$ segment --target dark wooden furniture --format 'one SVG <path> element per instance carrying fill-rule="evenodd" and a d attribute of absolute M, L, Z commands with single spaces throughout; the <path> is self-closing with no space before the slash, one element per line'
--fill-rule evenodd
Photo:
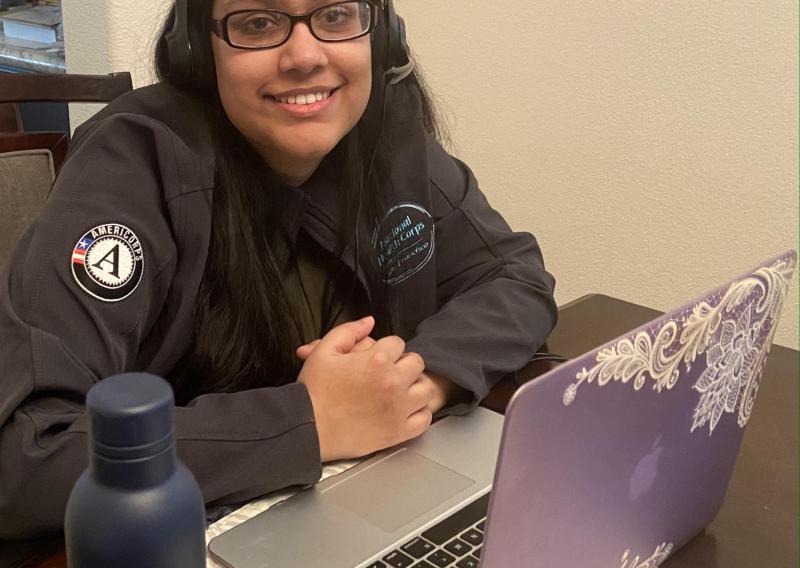
<path fill-rule="evenodd" d="M 773 346 L 752 417 L 750 421 L 722 510 L 706 530 L 670 557 L 662 566 L 668 568 L 750 568 L 764 566 L 798 566 L 798 351 Z M 603 295 L 589 295 L 562 307 L 559 323 L 548 341 L 549 350 L 573 358 L 614 338 L 661 314 L 657 311 Z M 53 540 L 39 543 L 16 544 L 18 557 L 16 564 L 3 563 L 12 556 L 1 551 L 6 543 L 0 543 L 0 566 L 58 568 L 66 566 L 63 549 L 54 554 Z M 536 377 L 547 370 L 548 364 L 534 363 L 517 373 L 517 380 L 509 376 L 491 392 L 487 406 L 504 408 L 517 384 Z"/>
<path fill-rule="evenodd" d="M 69 136 L 68 132 L 23 132 L 17 103 L 64 102 L 107 102 L 132 89 L 130 73 L 118 73 L 105 76 L 43 74 L 25 73 L 21 74 L 0 74 L 0 155 L 4 155 L 0 172 L 0 200 L 4 205 L 6 216 L 0 216 L 0 271 L 8 261 L 14 246 L 23 232 L 40 213 L 52 185 L 53 175 L 57 175 L 67 154 Z"/>
<path fill-rule="evenodd" d="M 103 75 L 53 74 L 25 73 L 0 75 L 0 102 L 4 103 L 25 101 L 52 102 L 60 101 L 77 102 L 109 102 L 126 92 L 132 90 L 132 82 L 130 73 L 126 72 Z"/>
<path fill-rule="evenodd" d="M 0 74 L 0 153 L 19 150 L 28 150 L 38 148 L 48 149 L 52 152 L 55 171 L 58 172 L 66 153 L 69 138 L 67 134 L 59 132 L 35 133 L 23 133 L 17 103 L 30 102 L 109 102 L 126 92 L 132 90 L 132 81 L 130 73 L 125 72 L 106 75 L 77 75 L 24 73 L 16 74 Z"/>
<path fill-rule="evenodd" d="M 7 152 L 26 150 L 43 149 L 49 150 L 52 155 L 54 169 L 56 173 L 59 171 L 60 167 L 64 160 L 67 152 L 69 139 L 66 133 L 58 132 L 11 132 L 7 133 L 0 131 L 0 154 Z"/>
<path fill-rule="evenodd" d="M 126 92 L 132 90 L 132 82 L 130 73 L 125 72 L 106 75 L 50 74 L 29 73 L 9 74 L 0 74 L 0 132 L 21 132 L 21 124 L 17 103 L 24 102 L 109 102 Z"/>
<path fill-rule="evenodd" d="M 17 105 L 8 103 L 0 104 L 0 133 L 5 132 L 17 132 L 21 131 L 21 119 Z"/>

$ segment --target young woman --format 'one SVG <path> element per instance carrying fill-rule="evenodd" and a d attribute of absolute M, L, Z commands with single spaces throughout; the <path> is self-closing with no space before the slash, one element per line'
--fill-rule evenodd
<path fill-rule="evenodd" d="M 544 269 L 538 245 L 529 233 L 514 233 L 486 201 L 468 167 L 441 149 L 431 103 L 407 54 L 402 25 L 390 5 L 374 0 L 178 0 L 160 38 L 156 60 L 160 83 L 123 96 L 79 128 L 43 213 L 21 240 L 1 282 L 0 327 L 0 539 L 59 529 L 70 488 L 87 463 L 84 397 L 95 381 L 133 369 L 166 376 L 175 388 L 178 453 L 196 477 L 208 503 L 235 503 L 290 485 L 316 483 L 324 461 L 362 456 L 423 434 L 434 415 L 469 411 L 503 375 L 524 365 L 554 326 L 553 279 Z"/>

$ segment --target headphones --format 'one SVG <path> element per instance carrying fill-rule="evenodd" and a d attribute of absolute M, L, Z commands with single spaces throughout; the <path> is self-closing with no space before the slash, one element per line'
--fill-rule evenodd
<path fill-rule="evenodd" d="M 188 81 L 195 77 L 195 69 L 192 44 L 190 39 L 188 21 L 189 16 L 188 5 L 188 0 L 176 0 L 173 10 L 173 23 L 172 27 L 165 36 L 167 52 L 167 56 L 175 71 L 181 78 Z"/>
<path fill-rule="evenodd" d="M 407 42 L 405 24 L 402 18 L 398 16 L 394 9 L 392 0 L 382 0 L 383 12 L 386 37 L 383 60 L 385 69 L 384 76 L 387 85 L 395 85 L 407 77 L 413 72 L 415 65 L 410 55 L 410 50 Z M 195 64 L 195 58 L 188 24 L 189 16 L 188 0 L 176 0 L 173 11 L 173 27 L 165 35 L 167 55 L 177 74 L 187 81 L 195 79 L 199 66 Z"/>
<path fill-rule="evenodd" d="M 387 36 L 385 54 L 384 65 L 387 69 L 384 74 L 387 84 L 394 85 L 406 78 L 413 72 L 415 65 L 411 57 L 407 40 L 405 24 L 402 18 L 398 16 L 394 9 L 392 0 L 384 0 L 384 6 L 385 24 Z"/>

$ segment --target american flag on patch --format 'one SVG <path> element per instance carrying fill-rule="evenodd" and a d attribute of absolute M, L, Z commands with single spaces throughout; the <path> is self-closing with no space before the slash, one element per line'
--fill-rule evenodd
<path fill-rule="evenodd" d="M 77 243 L 72 255 L 72 259 L 73 263 L 84 265 L 86 252 L 93 242 L 94 242 L 92 238 L 84 237 Z"/>

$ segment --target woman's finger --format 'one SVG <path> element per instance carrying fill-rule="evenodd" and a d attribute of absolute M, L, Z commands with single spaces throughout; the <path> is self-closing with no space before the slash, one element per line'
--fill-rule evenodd
<path fill-rule="evenodd" d="M 409 415 L 424 408 L 430 408 L 432 402 L 435 396 L 435 388 L 431 380 L 421 374 L 420 377 L 409 387 L 407 395 L 408 399 L 408 403 Z"/>
<path fill-rule="evenodd" d="M 316 348 L 339 353 L 349 353 L 358 342 L 367 337 L 374 327 L 375 321 L 373 317 L 369 316 L 360 320 L 346 323 L 337 326 L 327 333 L 320 341 Z"/>
<path fill-rule="evenodd" d="M 406 352 L 401 355 L 395 364 L 396 368 L 401 371 L 402 375 L 408 379 L 407 384 L 409 387 L 418 380 L 425 369 L 425 362 L 419 354 L 412 352 Z"/>
<path fill-rule="evenodd" d="M 377 341 L 370 337 L 366 337 L 358 342 L 353 348 L 351 352 L 359 352 L 369 350 Z"/>
<path fill-rule="evenodd" d="M 311 354 L 316 347 L 321 341 L 321 339 L 317 339 L 309 343 L 301 346 L 296 349 L 296 355 L 300 360 L 305 361 Z"/>
<path fill-rule="evenodd" d="M 385 353 L 391 363 L 397 362 L 404 354 L 405 343 L 399 336 L 387 336 L 378 340 L 371 348 L 384 353 Z"/>

